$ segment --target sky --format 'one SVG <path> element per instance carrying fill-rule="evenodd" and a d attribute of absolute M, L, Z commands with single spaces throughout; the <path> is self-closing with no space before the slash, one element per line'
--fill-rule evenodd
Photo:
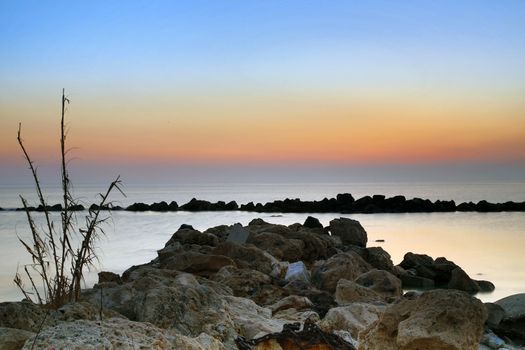
<path fill-rule="evenodd" d="M 63 87 L 70 101 L 67 112 L 72 173 L 81 181 L 98 181 L 119 174 L 132 181 L 188 181 L 341 180 L 487 180 L 525 181 L 525 1 L 454 1 L 177 1 L 0 1 L 0 184 L 26 182 L 29 175 L 16 141 L 17 124 L 22 123 L 22 137 L 46 180 L 55 177 L 59 143 L 60 94 Z"/>

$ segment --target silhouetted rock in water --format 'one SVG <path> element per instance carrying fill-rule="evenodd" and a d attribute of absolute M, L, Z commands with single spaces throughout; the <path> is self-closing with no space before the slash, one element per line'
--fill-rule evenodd
<path fill-rule="evenodd" d="M 323 226 L 317 218 L 310 216 L 308 216 L 305 221 L 303 225 L 304 226 L 308 228 L 323 228 Z"/>
<path fill-rule="evenodd" d="M 435 286 L 441 288 L 455 289 L 471 293 L 478 293 L 481 289 L 477 282 L 469 277 L 466 272 L 453 262 L 441 257 L 434 259 L 427 255 L 422 254 L 406 253 L 400 266 L 405 272 L 398 274 L 403 283 L 403 288 L 432 288 Z M 482 280 L 483 288 L 489 289 L 493 287 L 492 283 Z M 432 283 L 428 282 L 429 279 Z"/>
<path fill-rule="evenodd" d="M 179 209 L 181 210 L 188 211 L 206 211 L 211 210 L 211 204 L 209 201 L 201 200 L 197 200 L 196 198 L 192 198 L 188 203 L 181 205 Z"/>
<path fill-rule="evenodd" d="M 160 201 L 162 202 L 158 202 L 151 204 L 149 210 L 154 211 L 169 211 L 169 205 L 164 201 Z"/>
<path fill-rule="evenodd" d="M 190 230 L 194 230 L 193 226 L 191 225 L 185 224 L 181 224 L 181 227 L 180 225 L 179 230 L 189 229 Z"/>
<path fill-rule="evenodd" d="M 148 211 L 150 210 L 150 206 L 148 204 L 142 203 L 134 203 L 126 208 L 125 210 L 128 211 Z"/>
<path fill-rule="evenodd" d="M 338 219 L 334 219 L 330 221 L 329 229 L 332 235 L 339 236 L 343 244 L 348 245 L 354 245 L 362 247 L 366 247 L 367 241 L 367 233 L 358 221 L 346 218 L 340 218 Z"/>
<path fill-rule="evenodd" d="M 171 211 L 176 211 L 178 209 L 178 205 L 177 202 L 173 201 L 171 201 L 168 206 L 168 210 Z"/>
<path fill-rule="evenodd" d="M 495 290 L 495 286 L 492 282 L 484 280 L 475 280 L 480 289 L 480 292 L 491 292 Z"/>

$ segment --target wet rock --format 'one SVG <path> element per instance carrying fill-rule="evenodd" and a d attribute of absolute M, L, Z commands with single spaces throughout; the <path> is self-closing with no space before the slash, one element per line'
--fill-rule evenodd
<path fill-rule="evenodd" d="M 330 221 L 329 229 L 332 234 L 340 237 L 343 244 L 348 245 L 354 245 L 362 247 L 366 247 L 367 241 L 367 233 L 358 221 L 346 218 L 333 219 L 335 220 Z"/>
<path fill-rule="evenodd" d="M 473 294 L 478 293 L 480 289 L 478 285 L 475 281 L 471 279 L 465 271 L 458 267 L 451 272 L 451 278 L 448 284 L 448 289 L 455 289 L 464 291 Z"/>
<path fill-rule="evenodd" d="M 186 230 L 184 229 L 190 230 L 194 230 L 193 226 L 188 224 L 181 224 L 181 227 L 180 225 L 179 230 Z"/>
<path fill-rule="evenodd" d="M 461 291 L 449 290 L 432 290 L 424 293 L 416 299 L 404 299 L 398 303 L 392 304 L 387 307 L 382 317 L 362 332 L 359 337 L 360 345 L 359 349 L 403 350 L 424 349 L 477 350 L 483 332 L 486 314 L 483 304 L 478 300 Z"/>
<path fill-rule="evenodd" d="M 484 280 L 474 280 L 479 287 L 481 293 L 482 292 L 491 292 L 495 290 L 495 286 L 492 282 Z"/>
<path fill-rule="evenodd" d="M 433 280 L 437 276 L 433 269 L 433 265 L 434 261 L 430 256 L 422 254 L 415 254 L 410 252 L 405 255 L 403 260 L 399 265 L 406 270 L 412 270 L 416 271 L 418 277 L 422 277 Z"/>
<path fill-rule="evenodd" d="M 355 279 L 355 283 L 359 284 L 372 290 L 381 295 L 387 299 L 396 299 L 402 297 L 402 291 L 401 280 L 387 271 L 374 269 L 370 271 L 366 272 Z"/>
<path fill-rule="evenodd" d="M 308 216 L 305 221 L 303 225 L 304 227 L 311 228 L 318 228 L 323 229 L 323 226 L 317 218 L 310 216 Z"/>
<path fill-rule="evenodd" d="M 314 265 L 312 273 L 312 281 L 318 288 L 334 293 L 337 285 L 337 284 L 340 279 L 344 279 L 353 280 L 362 274 L 372 269 L 370 265 L 363 260 L 357 253 L 352 251 L 350 252 L 337 254 L 325 261 L 319 261 Z"/>

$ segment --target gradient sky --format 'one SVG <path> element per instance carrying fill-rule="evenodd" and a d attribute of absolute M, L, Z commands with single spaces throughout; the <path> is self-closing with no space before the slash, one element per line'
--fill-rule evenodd
<path fill-rule="evenodd" d="M 121 1 L 14 1 L 0 1 L 0 184 L 16 181 L 25 170 L 16 141 L 18 123 L 23 122 L 23 136 L 31 153 L 44 170 L 57 160 L 60 90 L 64 87 L 72 102 L 68 111 L 70 146 L 80 175 L 95 177 L 104 169 L 129 177 L 190 168 L 209 181 L 225 169 L 263 169 L 277 178 L 295 172 L 337 173 L 344 177 L 365 169 L 381 169 L 382 174 L 419 171 L 422 177 L 443 169 L 462 174 L 464 179 L 484 173 L 504 179 L 525 179 L 525 1 Z"/>

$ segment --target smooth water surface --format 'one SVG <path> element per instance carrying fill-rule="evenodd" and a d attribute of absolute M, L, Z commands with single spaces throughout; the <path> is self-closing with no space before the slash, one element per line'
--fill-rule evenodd
<path fill-rule="evenodd" d="M 406 252 L 424 253 L 434 257 L 444 256 L 460 265 L 472 278 L 489 280 L 496 284 L 495 293 L 477 295 L 483 301 L 494 301 L 511 294 L 525 292 L 525 257 L 523 251 L 525 244 L 525 213 L 420 213 L 414 214 L 357 214 L 351 215 L 329 214 L 313 214 L 326 226 L 332 218 L 343 216 L 359 220 L 368 232 L 369 246 L 380 245 L 390 253 L 395 264 L 399 263 Z M 260 217 L 271 223 L 291 224 L 304 221 L 308 214 L 286 214 L 277 217 L 266 214 L 235 212 L 206 212 L 192 213 L 184 212 L 152 213 L 113 212 L 113 217 L 106 227 L 106 236 L 99 241 L 100 264 L 96 270 L 107 270 L 120 273 L 132 265 L 145 263 L 156 257 L 156 251 L 160 249 L 181 224 L 186 223 L 200 230 L 219 225 L 239 222 L 246 226 L 253 218 Z M 28 226 L 24 214 L 20 212 L 0 212 L 1 263 L 0 268 L 0 301 L 21 299 L 22 295 L 11 282 L 17 266 L 29 263 L 27 255 L 18 241 L 17 235 L 28 238 Z M 97 271 L 93 271 L 86 280 L 87 286 L 95 282 Z M 384 239 L 385 243 L 374 243 L 378 239 Z"/>

